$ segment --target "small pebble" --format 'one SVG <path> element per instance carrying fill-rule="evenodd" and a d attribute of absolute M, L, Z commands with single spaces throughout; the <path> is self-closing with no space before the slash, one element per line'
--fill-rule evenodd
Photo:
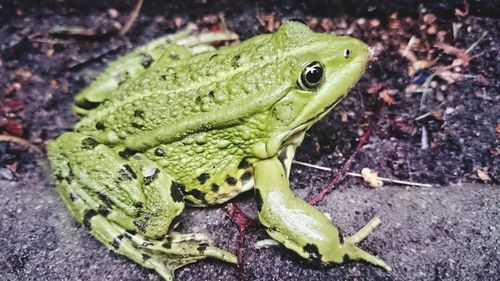
<path fill-rule="evenodd" d="M 114 18 L 118 17 L 119 14 L 117 10 L 112 8 L 110 8 L 109 10 L 108 8 L 108 13 L 110 17 L 114 19 Z"/>

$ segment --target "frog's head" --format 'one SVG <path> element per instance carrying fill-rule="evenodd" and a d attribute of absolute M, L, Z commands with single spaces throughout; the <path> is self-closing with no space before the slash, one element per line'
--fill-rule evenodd
<path fill-rule="evenodd" d="M 266 146 L 267 153 L 272 155 L 288 144 L 300 143 L 303 133 L 337 105 L 359 79 L 363 73 L 370 57 L 368 47 L 362 41 L 346 36 L 338 36 L 330 34 L 316 33 L 310 30 L 306 25 L 296 22 L 287 22 L 282 25 L 276 33 L 272 35 L 272 41 L 278 50 L 284 53 L 283 57 L 291 67 L 289 73 L 286 77 L 290 86 L 287 94 L 273 106 L 270 119 L 272 134 Z"/>

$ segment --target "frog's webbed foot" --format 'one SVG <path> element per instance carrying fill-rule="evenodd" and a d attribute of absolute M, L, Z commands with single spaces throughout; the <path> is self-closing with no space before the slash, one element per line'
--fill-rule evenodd
<path fill-rule="evenodd" d="M 371 221 L 366 224 L 366 225 L 353 235 L 349 237 L 344 238 L 344 242 L 342 246 L 346 255 L 347 255 L 350 260 L 362 260 L 367 262 L 381 267 L 388 271 L 391 271 L 391 267 L 385 263 L 382 259 L 379 258 L 356 246 L 356 244 L 360 242 L 366 238 L 381 222 L 378 217 L 374 217 Z"/>
<path fill-rule="evenodd" d="M 92 218 L 91 231 L 95 237 L 108 247 L 109 249 L 127 257 L 144 266 L 152 269 L 159 273 L 166 280 L 173 280 L 173 271 L 178 268 L 190 263 L 209 257 L 219 259 L 231 263 L 237 263 L 236 257 L 232 254 L 213 245 L 206 235 L 200 234 L 182 234 L 174 232 L 169 234 L 162 239 L 149 239 L 139 234 L 133 233 L 114 223 L 109 221 L 100 214 Z"/>

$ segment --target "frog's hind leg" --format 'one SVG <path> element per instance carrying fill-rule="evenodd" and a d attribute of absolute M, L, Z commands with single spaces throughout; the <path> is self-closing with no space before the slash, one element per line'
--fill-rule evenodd
<path fill-rule="evenodd" d="M 201 234 L 180 234 L 169 231 L 184 208 L 184 200 L 179 184 L 175 183 L 167 173 L 142 154 L 136 154 L 127 159 L 119 157 L 118 148 L 114 149 L 98 143 L 90 137 L 82 134 L 70 132 L 64 134 L 49 145 L 48 152 L 56 178 L 57 188 L 75 218 L 87 228 L 100 241 L 108 248 L 131 259 L 144 266 L 155 270 L 167 280 L 171 280 L 173 269 L 204 258 L 211 257 L 236 264 L 236 257 L 228 252 L 214 246 L 206 236 Z"/>
<path fill-rule="evenodd" d="M 118 88 L 123 87 L 128 81 L 132 81 L 146 70 L 156 64 L 165 64 L 171 61 L 187 58 L 194 54 L 209 51 L 215 49 L 209 44 L 219 41 L 230 41 L 239 39 L 236 34 L 229 32 L 218 32 L 193 34 L 196 28 L 190 25 L 185 29 L 177 33 L 164 36 L 140 46 L 131 52 L 110 63 L 105 69 L 91 84 L 75 97 L 75 102 L 73 108 L 74 111 L 82 115 L 86 115 L 93 109 L 97 107 L 106 100 L 111 100 L 116 96 Z"/>
<path fill-rule="evenodd" d="M 173 271 L 177 268 L 196 261 L 209 257 L 220 259 L 232 263 L 237 263 L 233 255 L 211 245 L 211 241 L 204 235 L 200 234 L 185 234 L 171 233 L 164 238 L 158 240 L 148 239 L 141 235 L 125 229 L 121 226 L 109 221 L 103 215 L 94 213 L 80 202 L 75 204 L 75 207 L 81 210 L 85 209 L 87 220 L 83 222 L 92 234 L 109 249 L 127 257 L 142 265 L 147 268 L 153 269 L 161 275 L 166 280 L 173 280 Z M 89 212 L 96 215 L 90 217 Z"/>

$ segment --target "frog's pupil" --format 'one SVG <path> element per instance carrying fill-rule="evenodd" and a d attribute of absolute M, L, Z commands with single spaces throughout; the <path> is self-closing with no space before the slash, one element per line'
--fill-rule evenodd
<path fill-rule="evenodd" d="M 321 81 L 323 76 L 324 71 L 323 68 L 322 64 L 316 61 L 314 61 L 306 66 L 303 70 L 301 77 L 302 83 L 298 83 L 300 84 L 307 89 L 312 89 L 317 88 Z"/>
<path fill-rule="evenodd" d="M 316 65 L 308 69 L 307 73 L 306 74 L 306 79 L 310 84 L 314 84 L 318 83 L 321 79 L 323 72 L 322 68 L 320 66 Z"/>

